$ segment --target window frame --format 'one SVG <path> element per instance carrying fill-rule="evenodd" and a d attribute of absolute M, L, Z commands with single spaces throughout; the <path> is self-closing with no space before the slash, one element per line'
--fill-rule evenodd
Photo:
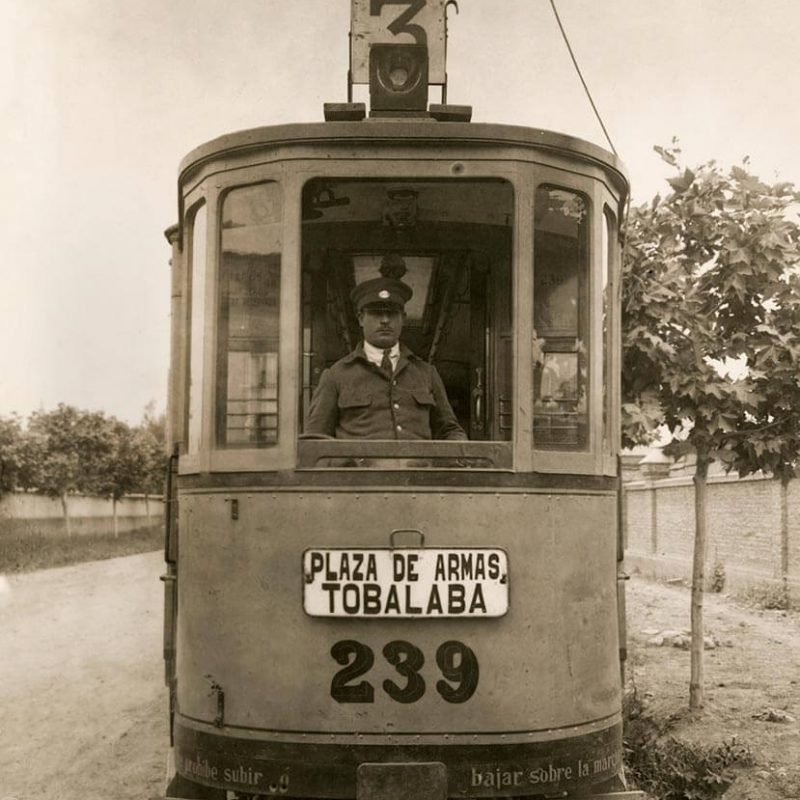
<path fill-rule="evenodd" d="M 589 316 L 586 325 L 589 340 L 587 350 L 589 373 L 587 385 L 588 441 L 585 450 L 538 449 L 532 432 L 528 444 L 532 451 L 533 471 L 550 473 L 595 475 L 604 473 L 601 449 L 603 410 L 602 381 L 603 375 L 602 296 L 599 264 L 597 260 L 602 244 L 602 231 L 597 217 L 603 206 L 603 186 L 600 180 L 573 172 L 542 165 L 535 165 L 531 204 L 529 208 L 532 226 L 531 239 L 531 289 L 530 330 L 527 337 L 528 346 L 524 362 L 530 369 L 528 376 L 520 376 L 529 386 L 529 406 L 532 421 L 534 412 L 533 379 L 533 348 L 532 344 L 534 279 L 536 272 L 535 232 L 535 197 L 540 188 L 561 190 L 582 195 L 588 204 L 587 264 L 588 276 L 586 312 Z"/>
<path fill-rule="evenodd" d="M 196 187 L 185 197 L 183 233 L 183 247 L 185 266 L 181 290 L 185 299 L 182 310 L 181 329 L 183 333 L 179 361 L 182 371 L 180 382 L 182 391 L 180 428 L 181 433 L 180 452 L 180 471 L 196 472 L 200 470 L 201 455 L 205 448 L 204 429 L 206 369 L 206 345 L 201 356 L 201 374 L 197 389 L 199 393 L 199 431 L 197 448 L 193 449 L 190 433 L 190 411 L 192 402 L 191 369 L 194 344 L 192 333 L 192 316 L 195 303 L 195 242 L 194 235 L 197 216 L 201 210 L 205 210 L 205 266 L 203 294 L 204 303 L 208 303 L 209 273 L 209 245 L 213 228 L 208 199 L 204 187 Z M 202 327 L 204 341 L 208 334 L 208 314 L 206 305 Z"/>
<path fill-rule="evenodd" d="M 602 475 L 617 476 L 619 469 L 618 459 L 621 451 L 621 376 L 622 368 L 621 315 L 622 279 L 622 240 L 623 230 L 621 226 L 619 203 L 608 190 L 604 189 L 602 193 L 601 224 L 607 225 L 608 292 L 610 300 L 609 305 L 608 340 L 607 345 L 604 349 L 604 379 L 607 383 L 607 392 L 602 441 Z"/>
<path fill-rule="evenodd" d="M 513 206 L 510 261 L 512 286 L 510 315 L 512 332 L 516 331 L 517 303 L 513 289 L 519 279 L 517 272 L 518 258 L 522 241 L 519 226 L 524 217 L 520 210 L 520 196 L 526 192 L 522 172 L 527 163 L 512 159 L 469 159 L 470 168 L 455 177 L 452 168 L 454 161 L 462 166 L 464 162 L 455 157 L 440 161 L 381 161 L 378 175 L 373 161 L 330 160 L 298 175 L 298 196 L 290 201 L 297 207 L 301 205 L 303 189 L 308 182 L 316 179 L 394 182 L 437 182 L 458 183 L 492 180 L 508 183 Z M 310 444 L 314 440 L 302 440 L 302 420 L 298 416 L 296 471 L 311 471 L 339 469 L 355 472 L 359 469 L 398 470 L 385 463 L 415 450 L 413 457 L 420 459 L 454 456 L 456 445 L 468 445 L 463 456 L 468 459 L 480 458 L 479 449 L 484 448 L 486 459 L 493 459 L 496 466 L 471 469 L 457 467 L 448 469 L 457 472 L 519 472 L 515 459 L 520 451 L 516 408 L 515 404 L 512 439 L 503 441 L 470 441 L 464 442 L 391 440 L 365 440 L 364 446 L 352 445 L 359 440 L 329 440 L 321 447 Z M 314 466 L 310 463 L 316 450 L 332 451 L 330 457 L 350 458 L 348 447 L 352 447 L 358 460 L 362 450 L 377 458 L 365 466 L 339 467 Z M 512 351 L 513 390 L 516 394 L 517 378 L 518 341 L 515 334 Z M 298 410 L 303 389 L 304 365 L 298 360 L 297 377 Z M 298 223 L 298 265 L 302 258 L 302 233 Z M 376 452 L 381 443 L 386 447 L 386 459 L 379 458 Z M 300 312 L 297 324 L 301 343 L 303 341 L 302 316 Z"/>
<path fill-rule="evenodd" d="M 279 181 L 267 179 L 224 187 L 218 194 L 218 212 L 217 225 L 218 233 L 217 272 L 214 283 L 216 288 L 214 300 L 215 338 L 214 361 L 213 399 L 212 450 L 217 451 L 237 450 L 241 451 L 274 449 L 279 446 L 281 436 L 280 407 L 281 380 L 280 375 L 281 358 L 280 354 L 281 348 L 282 291 L 284 270 L 283 245 L 284 232 L 283 217 L 284 201 L 282 187 Z M 280 208 L 280 218 L 276 223 L 280 229 L 280 257 L 278 301 L 278 366 L 276 408 L 277 425 L 275 441 L 261 446 L 249 446 L 245 444 L 230 444 L 225 442 L 223 434 L 219 426 L 227 418 L 230 399 L 227 394 L 227 387 L 222 388 L 222 353 L 226 354 L 225 375 L 229 373 L 231 350 L 220 346 L 230 338 L 230 331 L 221 331 L 222 320 L 221 315 L 223 296 L 222 273 L 223 255 L 222 244 L 224 231 L 222 222 L 227 198 L 236 191 L 267 185 L 275 186 L 278 197 L 277 201 Z"/>

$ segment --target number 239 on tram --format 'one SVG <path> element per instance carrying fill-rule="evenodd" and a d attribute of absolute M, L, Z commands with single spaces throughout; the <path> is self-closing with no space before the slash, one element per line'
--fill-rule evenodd
<path fill-rule="evenodd" d="M 268 127 L 226 135 L 195 150 L 181 163 L 178 225 L 167 233 L 172 241 L 172 345 L 169 421 L 173 446 L 167 549 L 165 648 L 174 764 L 171 797 L 419 798 L 521 796 L 596 796 L 622 788 L 618 514 L 619 348 L 619 222 L 628 183 L 617 157 L 587 142 L 543 130 L 468 122 L 460 113 L 359 114 L 356 104 L 330 110 L 326 122 Z M 313 398 L 334 364 L 364 350 L 353 288 L 383 277 L 408 287 L 400 338 L 404 354 L 438 375 L 463 438 L 444 441 L 406 433 L 399 419 L 440 402 L 425 386 L 385 398 L 372 388 L 343 386 L 333 398 L 334 413 L 385 414 L 381 437 L 346 437 L 306 429 Z"/>

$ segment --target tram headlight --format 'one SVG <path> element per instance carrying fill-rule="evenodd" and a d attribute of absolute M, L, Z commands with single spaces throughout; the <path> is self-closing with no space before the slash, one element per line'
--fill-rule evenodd
<path fill-rule="evenodd" d="M 401 112 L 414 111 L 425 112 L 427 108 L 428 92 L 428 54 L 426 45 L 396 44 L 373 44 L 370 49 L 370 97 L 372 110 Z"/>

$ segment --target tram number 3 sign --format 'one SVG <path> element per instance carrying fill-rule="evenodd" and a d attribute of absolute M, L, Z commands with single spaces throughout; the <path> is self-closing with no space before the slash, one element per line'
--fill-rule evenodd
<path fill-rule="evenodd" d="M 435 84 L 445 83 L 445 12 L 446 0 L 352 0 L 351 33 L 351 70 L 353 83 L 369 83 L 369 49 L 371 44 L 385 44 L 390 43 L 427 45 L 429 58 L 429 82 Z"/>
<path fill-rule="evenodd" d="M 331 655 L 337 663 L 345 666 L 334 675 L 331 684 L 331 695 L 338 703 L 374 703 L 375 688 L 368 680 L 357 680 L 367 674 L 374 665 L 375 658 L 373 650 L 369 646 L 354 640 L 343 640 L 335 643 L 331 649 Z M 448 703 L 462 703 L 470 699 L 477 688 L 479 677 L 478 661 L 472 649 L 460 641 L 450 640 L 437 647 L 435 658 L 442 676 L 435 684 L 436 691 Z M 382 688 L 393 701 L 406 704 L 420 700 L 426 692 L 426 683 L 421 673 L 425 660 L 423 652 L 409 641 L 397 640 L 387 643 L 383 649 L 383 656 L 404 681 L 399 683 L 392 679 L 383 680 Z"/>

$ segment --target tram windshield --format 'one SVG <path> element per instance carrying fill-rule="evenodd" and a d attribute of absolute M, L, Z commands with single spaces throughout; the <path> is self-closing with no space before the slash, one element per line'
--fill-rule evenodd
<path fill-rule="evenodd" d="M 544 181 L 535 186 L 531 211 L 519 213 L 512 180 L 493 178 L 314 177 L 305 182 L 298 197 L 299 241 L 287 232 L 285 185 L 274 179 L 224 188 L 218 202 L 216 281 L 207 287 L 205 239 L 211 240 L 204 204 L 190 209 L 190 324 L 186 429 L 189 454 L 199 453 L 205 436 L 212 442 L 212 451 L 267 450 L 294 458 L 299 467 L 473 467 L 479 469 L 513 469 L 526 441 L 542 468 L 595 470 L 595 450 L 612 451 L 608 360 L 612 335 L 606 307 L 615 223 L 607 216 L 603 229 L 602 317 L 592 323 L 592 201 L 588 192 Z M 363 323 L 376 306 L 392 306 L 399 316 L 399 349 L 384 348 L 393 365 L 387 370 Z M 349 384 L 340 365 L 359 358 L 365 374 L 389 376 L 370 386 Z M 401 293 L 383 303 L 360 300 L 363 286 L 377 282 Z M 287 245 L 301 256 L 299 286 L 283 261 Z M 226 466 L 265 463 L 232 453 L 217 462 Z M 213 390 L 201 404 L 204 367 L 211 370 Z M 401 373 L 412 362 L 424 380 L 402 382 Z M 515 220 L 529 221 L 533 223 L 521 237 L 514 232 Z M 299 288 L 299 320 L 289 305 Z M 300 340 L 287 347 L 287 331 L 293 328 Z M 213 310 L 214 336 L 203 326 Z M 525 309 L 526 319 L 514 319 L 515 309 Z"/>
<path fill-rule="evenodd" d="M 410 289 L 399 341 L 405 350 L 437 370 L 463 437 L 438 437 L 500 442 L 512 439 L 512 236 L 514 200 L 512 185 L 504 180 L 455 180 L 317 179 L 305 184 L 302 201 L 303 312 L 302 317 L 303 346 L 301 416 L 306 421 L 305 438 L 315 438 L 308 425 L 309 408 L 324 372 L 358 349 L 363 336 L 352 294 L 355 287 L 381 277 L 399 281 Z M 404 432 L 398 428 L 397 440 L 429 438 L 417 432 Z M 378 425 L 367 439 L 390 439 Z"/>

